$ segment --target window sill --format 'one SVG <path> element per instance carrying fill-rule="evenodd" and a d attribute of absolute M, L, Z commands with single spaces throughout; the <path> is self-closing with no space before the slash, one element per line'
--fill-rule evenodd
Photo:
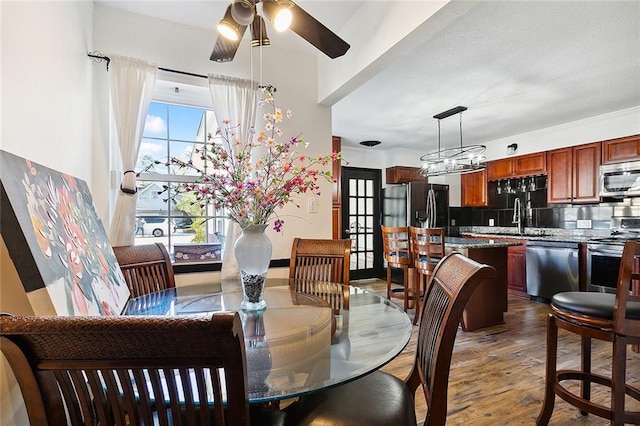
<path fill-rule="evenodd" d="M 221 271 L 222 262 L 182 262 L 178 263 L 173 263 L 174 274 L 205 272 L 217 272 Z M 276 259 L 271 261 L 269 267 L 274 268 L 289 267 L 290 259 Z"/>

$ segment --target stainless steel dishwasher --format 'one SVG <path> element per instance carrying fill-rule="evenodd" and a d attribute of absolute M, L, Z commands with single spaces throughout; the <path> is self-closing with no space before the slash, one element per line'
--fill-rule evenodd
<path fill-rule="evenodd" d="M 535 299 L 544 299 L 541 301 L 549 301 L 554 294 L 565 291 L 578 291 L 579 276 L 578 243 L 549 241 L 530 241 L 526 244 L 526 270 L 527 292 Z"/>

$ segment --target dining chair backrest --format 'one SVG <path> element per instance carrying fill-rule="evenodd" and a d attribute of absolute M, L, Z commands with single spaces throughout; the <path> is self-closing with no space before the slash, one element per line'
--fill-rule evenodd
<path fill-rule="evenodd" d="M 349 307 L 349 279 L 351 239 L 309 239 L 295 238 L 292 246 L 289 277 L 291 289 L 297 291 L 322 297 L 336 310 Z"/>
<path fill-rule="evenodd" d="M 299 280 L 311 280 L 328 281 L 349 284 L 350 255 L 351 245 L 351 239 L 345 239 L 341 240 L 335 239 L 309 239 L 295 238 L 292 246 L 289 278 Z"/>
<path fill-rule="evenodd" d="M 172 424 L 177 425 L 248 425 L 249 417 L 245 347 L 241 321 L 238 313 L 214 313 L 211 318 L 160 317 L 23 317 L 4 315 L 0 317 L 0 347 L 15 375 L 23 396 L 30 425 L 126 425 Z"/>
<path fill-rule="evenodd" d="M 495 276 L 495 269 L 491 266 L 480 264 L 456 251 L 444 257 L 435 269 L 431 285 L 426 293 L 419 325 L 415 363 L 407 382 L 412 394 L 421 384 L 427 403 L 428 411 L 424 425 L 445 425 L 447 409 L 447 395 L 448 381 L 453 348 L 462 313 L 472 293 L 482 281 Z"/>
<path fill-rule="evenodd" d="M 407 267 L 412 264 L 412 260 L 410 250 L 410 239 L 409 226 L 398 227 L 382 226 L 383 247 L 384 257 L 388 264 L 394 267 Z"/>
<path fill-rule="evenodd" d="M 136 297 L 168 288 L 175 287 L 175 279 L 170 257 L 163 243 L 153 243 L 141 245 L 113 247 L 114 252 L 130 291 L 132 297 Z"/>

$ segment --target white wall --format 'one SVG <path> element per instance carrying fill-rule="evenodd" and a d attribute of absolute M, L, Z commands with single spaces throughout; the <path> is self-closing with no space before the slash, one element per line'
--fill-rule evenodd
<path fill-rule="evenodd" d="M 279 50 L 273 46 L 262 49 L 251 49 L 248 43 L 242 43 L 233 62 L 221 64 L 208 60 L 216 37 L 213 31 L 173 23 L 96 5 L 95 10 L 95 48 L 108 55 L 113 54 L 134 57 L 154 63 L 160 67 L 200 74 L 221 74 L 253 79 L 277 87 L 276 104 L 284 110 L 289 109 L 293 111 L 293 119 L 287 120 L 281 126 L 286 137 L 295 136 L 302 132 L 304 139 L 311 145 L 303 152 L 307 155 L 328 155 L 331 151 L 331 107 L 317 105 L 317 75 L 315 58 L 302 56 Z M 307 198 L 299 199 L 300 209 L 292 205 L 277 213 L 285 222 L 282 233 L 268 232 L 274 246 L 273 259 L 289 258 L 293 238 L 300 236 L 310 238 L 331 238 L 331 185 L 323 182 L 317 214 L 307 213 Z M 109 183 L 105 178 L 93 185 L 97 208 L 106 216 L 108 211 Z M 107 90 L 106 81 L 95 79 L 96 99 Z M 103 145 L 95 148 L 106 154 L 108 137 L 106 125 L 99 139 Z M 100 123 L 109 121 L 105 111 L 100 113 Z"/>
<path fill-rule="evenodd" d="M 84 180 L 91 186 L 93 180 L 92 167 L 92 64 L 85 55 L 92 47 L 93 25 L 93 2 L 29 2 L 4 0 L 0 2 L 2 53 L 2 70 L 1 74 L 2 100 L 0 148 Z M 3 355 L 0 361 L 0 425 L 24 425 L 28 423 L 19 389 Z M 11 311 L 13 307 L 19 310 L 18 304 L 4 292 L 0 303 L 0 311 Z M 9 279 L 3 266 L 2 281 Z M 3 288 L 13 283 L 2 282 Z"/>

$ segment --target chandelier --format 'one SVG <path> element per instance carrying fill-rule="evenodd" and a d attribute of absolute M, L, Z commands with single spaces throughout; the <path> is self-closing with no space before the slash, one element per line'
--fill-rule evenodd
<path fill-rule="evenodd" d="M 454 108 L 438 114 L 433 117 L 438 120 L 438 147 L 437 151 L 426 154 L 420 157 L 420 161 L 422 162 L 421 175 L 426 177 L 450 174 L 459 174 L 472 172 L 484 169 L 485 165 L 481 162 L 485 160 L 484 152 L 487 148 L 482 145 L 471 145 L 464 147 L 462 141 L 462 112 L 468 109 L 462 106 L 458 106 Z M 460 146 L 451 148 L 441 149 L 440 145 L 441 141 L 441 133 L 440 120 L 459 113 L 460 142 Z"/>

